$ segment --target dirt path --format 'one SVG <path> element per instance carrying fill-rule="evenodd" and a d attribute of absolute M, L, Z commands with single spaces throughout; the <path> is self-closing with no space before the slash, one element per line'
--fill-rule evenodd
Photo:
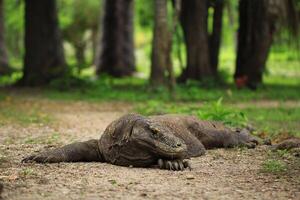
<path fill-rule="evenodd" d="M 121 199 L 245 199 L 300 199 L 300 171 L 299 158 L 287 160 L 292 165 L 298 164 L 285 173 L 273 174 L 261 172 L 262 164 L 267 158 L 267 150 L 263 146 L 252 150 L 235 149 L 225 150 L 221 149 L 208 151 L 207 155 L 192 159 L 193 171 L 175 172 L 152 168 L 148 169 L 121 167 L 103 163 L 65 163 L 40 165 L 42 164 L 21 164 L 20 161 L 24 156 L 36 151 L 53 146 L 65 144 L 76 140 L 81 141 L 93 138 L 98 138 L 100 134 L 110 122 L 130 110 L 131 106 L 121 103 L 107 103 L 91 104 L 79 102 L 71 103 L 52 101 L 42 101 L 36 102 L 28 99 L 21 103 L 25 110 L 35 106 L 48 115 L 54 120 L 50 123 L 42 123 L 25 125 L 5 124 L 0 126 L 0 179 L 4 184 L 5 189 L 2 195 L 5 199 L 104 199 L 112 198 Z"/>

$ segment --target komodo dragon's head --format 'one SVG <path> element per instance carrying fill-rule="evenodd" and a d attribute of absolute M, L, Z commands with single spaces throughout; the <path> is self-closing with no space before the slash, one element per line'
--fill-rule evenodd
<path fill-rule="evenodd" d="M 175 136 L 172 130 L 165 125 L 158 122 L 154 122 L 148 119 L 146 120 L 138 120 L 133 127 L 132 132 L 131 139 L 135 141 L 136 144 L 143 147 L 143 149 L 147 150 L 160 158 L 176 159 L 183 158 L 187 153 L 187 146 L 183 140 Z"/>

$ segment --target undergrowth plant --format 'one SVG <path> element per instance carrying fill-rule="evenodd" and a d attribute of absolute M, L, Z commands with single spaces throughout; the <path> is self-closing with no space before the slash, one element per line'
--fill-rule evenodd
<path fill-rule="evenodd" d="M 222 102 L 224 98 L 220 97 L 216 102 L 209 103 L 205 105 L 200 109 L 197 112 L 197 116 L 201 119 L 217 121 L 221 121 L 225 124 L 233 126 L 246 126 L 248 122 L 248 120 L 247 116 L 243 112 L 236 109 L 225 106 Z"/>

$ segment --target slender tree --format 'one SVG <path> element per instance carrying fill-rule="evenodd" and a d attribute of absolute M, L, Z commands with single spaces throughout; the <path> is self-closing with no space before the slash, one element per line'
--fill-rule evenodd
<path fill-rule="evenodd" d="M 7 53 L 5 46 L 4 31 L 5 33 L 4 26 L 4 0 L 0 0 L 0 75 L 7 74 L 8 74 L 12 71 L 9 65 Z"/>
<path fill-rule="evenodd" d="M 211 66 L 214 76 L 218 75 L 217 74 L 218 65 L 220 48 L 221 43 L 222 29 L 223 12 L 224 4 L 224 0 L 212 0 L 211 2 L 213 10 L 214 10 L 213 17 L 213 26 L 212 24 L 213 29 L 211 34 L 209 38 L 210 59 Z"/>
<path fill-rule="evenodd" d="M 25 0 L 25 53 L 24 62 L 23 77 L 19 83 L 20 85 L 33 86 L 37 86 L 47 84 L 53 80 L 64 76 L 66 72 L 66 68 L 60 31 L 58 26 L 58 22 L 56 4 L 56 0 Z"/>
<path fill-rule="evenodd" d="M 155 18 L 154 31 L 152 45 L 152 55 L 151 70 L 150 81 L 153 86 L 163 85 L 167 84 L 166 75 L 168 68 L 171 68 L 171 60 L 170 56 L 171 50 L 171 35 L 168 22 L 167 15 L 167 0 L 155 0 L 154 8 L 155 10 Z"/>
<path fill-rule="evenodd" d="M 211 67 L 210 59 L 209 46 L 209 40 L 207 28 L 207 12 L 208 8 L 207 1 L 197 0 L 183 0 L 182 3 L 181 19 L 187 51 L 187 66 L 183 72 L 179 80 L 181 81 L 185 81 L 188 79 L 202 80 L 204 78 L 211 77 L 213 74 Z"/>
<path fill-rule="evenodd" d="M 133 35 L 133 0 L 105 0 L 104 5 L 104 15 L 102 25 L 102 39 L 101 44 L 100 56 L 98 56 L 99 60 L 97 66 L 97 74 L 106 73 L 112 76 L 119 77 L 127 76 L 132 74 L 135 70 L 134 46 Z"/>

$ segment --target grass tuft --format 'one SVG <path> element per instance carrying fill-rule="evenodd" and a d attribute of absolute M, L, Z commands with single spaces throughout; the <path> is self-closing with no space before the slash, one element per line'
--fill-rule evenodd
<path fill-rule="evenodd" d="M 276 173 L 283 172 L 287 170 L 287 168 L 286 164 L 281 161 L 272 159 L 269 159 L 265 161 L 262 165 L 262 170 L 263 172 L 272 173 Z"/>

